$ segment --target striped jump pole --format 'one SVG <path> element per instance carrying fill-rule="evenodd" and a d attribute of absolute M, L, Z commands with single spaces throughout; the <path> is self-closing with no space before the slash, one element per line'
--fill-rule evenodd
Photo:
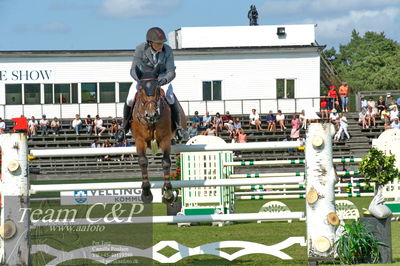
<path fill-rule="evenodd" d="M 288 190 L 284 191 L 280 190 L 271 190 L 269 191 L 263 191 L 239 192 L 234 192 L 235 196 L 240 196 L 259 195 L 271 195 L 278 194 L 282 195 L 291 194 L 304 194 L 305 192 L 305 190 Z"/>
<path fill-rule="evenodd" d="M 234 174 L 230 175 L 230 178 L 246 178 L 275 177 L 282 177 L 305 176 L 305 172 L 291 172 L 289 173 L 254 173 L 238 174 Z M 358 175 L 361 173 L 357 170 L 353 171 L 338 171 L 336 172 L 338 176 L 354 175 Z M 284 182 L 284 180 L 281 181 Z"/>
<path fill-rule="evenodd" d="M 54 192 L 82 190 L 97 190 L 128 189 L 141 188 L 142 182 L 138 181 L 139 182 L 116 182 L 94 183 L 57 184 L 30 185 L 31 194 L 42 192 Z M 272 184 L 278 184 L 282 183 L 282 178 L 270 178 L 248 179 L 217 179 L 199 180 L 171 181 L 174 188 L 185 187 L 203 187 L 226 186 L 257 185 Z M 287 183 L 297 183 L 302 182 L 303 178 L 299 177 L 291 177 L 284 181 Z M 163 181 L 151 181 L 150 183 L 152 188 L 162 188 L 164 183 Z"/>
<path fill-rule="evenodd" d="M 117 221 L 111 221 L 107 219 L 93 218 L 89 219 L 79 219 L 67 220 L 61 219 L 50 221 L 37 220 L 32 225 L 33 227 L 52 226 L 67 226 L 92 225 L 128 224 L 156 224 L 179 223 L 206 222 L 216 222 L 239 221 L 250 221 L 265 220 L 274 221 L 290 219 L 300 219 L 304 218 L 304 212 L 292 212 L 288 213 L 252 213 L 230 214 L 197 215 L 177 216 L 167 216 L 125 217 L 119 217 Z"/>
<path fill-rule="evenodd" d="M 259 161 L 253 160 L 237 162 L 228 162 L 224 164 L 224 167 L 231 166 L 239 166 L 268 165 L 297 165 L 304 164 L 306 160 L 302 159 L 295 159 L 293 160 L 279 160 Z M 333 163 L 350 163 L 361 162 L 362 158 L 335 158 L 334 160 L 333 158 Z"/>
<path fill-rule="evenodd" d="M 302 147 L 303 143 L 295 141 L 284 142 L 277 141 L 273 142 L 258 142 L 244 143 L 206 144 L 184 145 L 179 144 L 171 146 L 171 153 L 189 152 L 212 151 L 231 151 L 235 150 L 246 151 L 274 150 L 285 149 L 292 149 Z M 94 156 L 109 155 L 136 154 L 136 147 L 112 147 L 108 148 L 84 148 L 62 149 L 34 149 L 30 150 L 30 155 L 36 157 L 71 157 Z M 160 155 L 162 152 L 160 149 L 159 151 Z"/>
<path fill-rule="evenodd" d="M 289 195 L 259 195 L 239 196 L 235 196 L 235 199 L 240 200 L 253 200 L 274 199 L 290 199 L 305 198 L 305 194 L 291 194 Z M 375 193 L 347 193 L 349 194 L 344 193 L 338 194 L 340 193 L 336 194 L 335 193 L 335 197 L 344 198 L 365 197 L 373 197 Z"/>
<path fill-rule="evenodd" d="M 237 186 L 236 189 L 241 190 L 255 190 L 274 189 L 304 189 L 306 185 L 302 184 L 294 185 L 288 185 L 284 184 L 282 185 L 265 185 L 245 186 Z M 344 188 L 361 187 L 373 187 L 374 185 L 372 182 L 369 186 L 367 183 L 360 182 L 362 183 L 338 183 L 334 186 L 337 187 Z M 284 183 L 284 181 L 281 182 Z"/>

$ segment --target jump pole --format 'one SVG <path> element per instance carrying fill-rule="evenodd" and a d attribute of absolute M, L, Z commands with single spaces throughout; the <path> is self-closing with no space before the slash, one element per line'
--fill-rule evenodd
<path fill-rule="evenodd" d="M 76 219 L 52 221 L 51 222 L 38 220 L 33 223 L 33 227 L 50 226 L 56 225 L 61 226 L 71 225 L 73 226 L 93 224 L 94 225 L 126 224 L 155 224 L 178 223 L 207 222 L 216 222 L 239 221 L 252 221 L 263 220 L 274 221 L 290 219 L 300 219 L 304 218 L 304 212 L 291 212 L 289 213 L 251 213 L 229 214 L 198 215 L 176 216 L 159 216 L 133 217 L 119 217 L 119 222 L 105 221 L 104 219 L 94 218 L 90 222 L 86 219 Z"/>
<path fill-rule="evenodd" d="M 260 165 L 258 166 L 265 165 L 297 165 L 304 164 L 306 160 L 302 159 L 297 159 L 293 160 L 279 160 L 259 161 L 252 160 L 248 161 L 234 162 L 229 162 L 224 164 L 224 167 L 231 166 L 247 166 Z M 335 158 L 334 160 L 333 158 L 333 163 L 353 163 L 361 162 L 362 158 Z"/>
<path fill-rule="evenodd" d="M 241 190 L 254 190 L 273 189 L 304 189 L 306 185 L 302 184 L 292 185 L 288 185 L 283 181 L 282 180 L 282 185 L 266 185 L 246 186 L 237 186 L 236 189 Z M 343 188 L 362 187 L 374 187 L 374 184 L 368 185 L 367 183 L 361 182 L 359 183 L 338 183 L 334 186 L 337 188 Z"/>
<path fill-rule="evenodd" d="M 94 183 L 86 183 L 64 184 L 31 185 L 30 188 L 31 194 L 42 192 L 55 192 L 81 190 L 97 190 L 128 189 L 141 188 L 142 182 L 116 182 Z M 174 188 L 185 187 L 202 187 L 225 186 L 257 185 L 272 184 L 278 184 L 282 183 L 282 178 L 267 178 L 249 179 L 243 178 L 245 179 L 217 179 L 201 180 L 179 181 L 171 181 Z M 295 184 L 303 181 L 303 177 L 294 177 L 285 179 L 285 183 L 293 183 Z M 152 188 L 162 188 L 164 181 L 151 181 L 150 183 Z"/>
<path fill-rule="evenodd" d="M 234 174 L 230 175 L 230 178 L 249 178 L 268 177 L 286 177 L 301 176 L 305 176 L 306 173 L 304 172 L 290 172 L 288 173 L 258 173 L 238 174 Z M 338 171 L 335 173 L 339 176 L 352 175 L 358 175 L 361 173 L 357 170 L 353 171 Z"/>
<path fill-rule="evenodd" d="M 189 152 L 210 151 L 230 151 L 234 150 L 249 151 L 272 150 L 287 149 L 292 149 L 302 147 L 304 143 L 295 141 L 283 142 L 275 141 L 277 142 L 265 142 L 243 143 L 210 144 L 180 145 L 171 145 L 171 153 Z M 108 148 L 84 148 L 62 149 L 34 149 L 30 150 L 30 155 L 37 157 L 73 157 L 94 156 L 109 155 L 136 154 L 136 147 L 112 147 Z M 160 149 L 158 153 L 162 153 Z"/>

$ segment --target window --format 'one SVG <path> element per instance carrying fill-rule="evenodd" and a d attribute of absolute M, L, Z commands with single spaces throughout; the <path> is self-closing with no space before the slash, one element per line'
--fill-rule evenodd
<path fill-rule="evenodd" d="M 221 86 L 222 81 L 203 81 L 203 99 L 204 101 L 211 100 L 220 100 L 222 99 Z"/>
<path fill-rule="evenodd" d="M 114 103 L 115 101 L 115 83 L 99 83 L 100 95 L 100 102 L 103 103 Z"/>
<path fill-rule="evenodd" d="M 97 101 L 97 83 L 82 83 L 81 86 L 81 91 L 82 103 L 96 103 Z"/>
<path fill-rule="evenodd" d="M 25 104 L 40 104 L 40 84 L 24 84 L 24 92 Z"/>
<path fill-rule="evenodd" d="M 70 84 L 54 84 L 54 99 L 55 103 L 60 103 L 64 104 L 66 103 L 70 103 Z"/>
<path fill-rule="evenodd" d="M 44 103 L 47 104 L 53 104 L 53 85 L 51 84 L 44 84 Z"/>
<path fill-rule="evenodd" d="M 131 83 L 119 83 L 119 102 L 125 102 L 129 92 L 130 86 L 133 84 Z"/>
<path fill-rule="evenodd" d="M 72 97 L 71 101 L 72 99 L 71 103 L 78 103 L 78 84 L 76 83 L 72 83 L 71 86 L 71 93 Z"/>
<path fill-rule="evenodd" d="M 276 91 L 277 99 L 282 99 L 293 98 L 295 97 L 294 93 L 295 89 L 295 84 L 294 79 L 277 79 L 276 82 Z"/>
<path fill-rule="evenodd" d="M 18 104 L 22 104 L 22 84 L 7 84 L 5 85 L 6 95 L 6 104 L 14 105 Z"/>

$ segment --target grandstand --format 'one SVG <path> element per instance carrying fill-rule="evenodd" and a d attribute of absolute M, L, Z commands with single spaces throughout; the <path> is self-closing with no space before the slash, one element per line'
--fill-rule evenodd
<path fill-rule="evenodd" d="M 45 158 L 35 159 L 30 161 L 30 167 L 36 168 L 40 169 L 40 173 L 31 173 L 31 180 L 60 179 L 65 179 L 69 180 L 80 179 L 95 179 L 110 178 L 112 172 L 112 178 L 121 178 L 140 177 L 140 169 L 138 165 L 136 155 L 132 161 L 126 156 L 124 161 L 120 161 L 118 157 L 112 157 L 111 160 L 99 160 L 99 158 L 87 157 Z M 358 124 L 358 113 L 349 113 L 347 116 L 349 123 L 349 131 L 352 139 L 333 143 L 333 153 L 334 157 L 363 157 L 371 147 L 372 139 L 377 138 L 384 129 L 382 121 L 377 120 L 377 128 L 363 129 Z M 101 144 L 105 139 L 111 139 L 112 144 L 114 141 L 108 133 L 102 136 L 88 136 L 83 128 L 82 134 L 77 137 L 71 126 L 71 120 L 62 120 L 62 130 L 60 136 L 56 136 L 51 134 L 47 136 L 36 136 L 29 139 L 29 148 L 33 149 L 90 147 L 91 143 L 98 138 Z M 239 115 L 242 121 L 242 126 L 246 133 L 248 142 L 267 141 L 282 141 L 286 136 L 290 135 L 290 120 L 294 114 L 286 114 L 286 121 L 287 130 L 283 132 L 278 130 L 274 132 L 269 132 L 265 131 L 258 132 L 248 126 L 248 115 Z M 283 158 L 282 151 L 262 151 L 242 152 L 242 158 L 237 158 L 234 160 L 267 160 L 300 159 L 304 157 L 302 150 L 297 151 L 294 150 L 290 151 L 283 151 Z M 254 172 L 261 171 L 265 172 L 300 171 L 302 166 L 290 165 L 288 166 L 251 166 L 251 168 L 241 167 L 238 172 Z M 162 177 L 161 156 L 148 155 L 149 161 L 149 174 L 153 177 Z M 224 130 L 222 136 L 225 141 L 230 142 L 227 131 Z M 357 163 L 349 166 L 348 171 L 357 169 Z M 175 165 L 175 154 L 172 157 L 172 171 L 174 171 Z M 111 118 L 103 118 L 105 125 L 109 125 Z M 7 123 L 10 128 L 12 122 L 8 121 Z M 302 130 L 301 134 L 305 137 L 305 132 Z M 191 117 L 187 117 L 189 122 Z M 130 136 L 130 141 L 134 141 Z"/>

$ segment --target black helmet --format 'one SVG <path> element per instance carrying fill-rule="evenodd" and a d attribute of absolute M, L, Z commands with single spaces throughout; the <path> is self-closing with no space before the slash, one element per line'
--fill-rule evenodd
<path fill-rule="evenodd" d="M 151 41 L 157 43 L 162 43 L 167 41 L 166 36 L 164 32 L 161 28 L 157 27 L 152 27 L 154 28 L 151 28 L 147 31 L 146 38 L 147 41 Z"/>

